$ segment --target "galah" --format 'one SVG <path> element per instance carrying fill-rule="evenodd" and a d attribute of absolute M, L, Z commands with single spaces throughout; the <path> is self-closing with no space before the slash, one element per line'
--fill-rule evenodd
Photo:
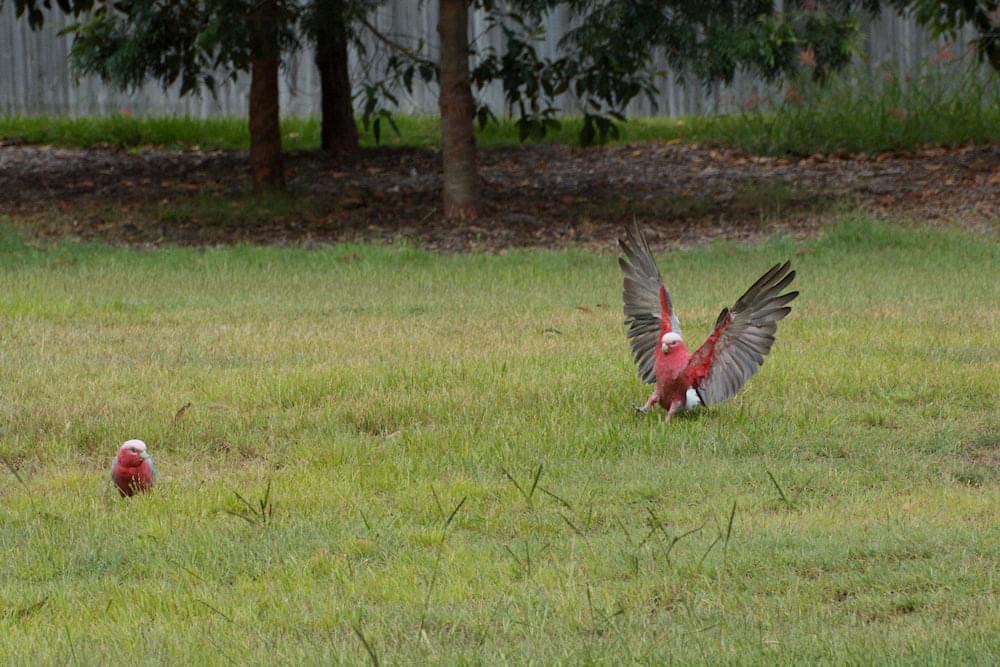
<path fill-rule="evenodd" d="M 624 274 L 624 311 L 628 337 L 640 379 L 656 388 L 640 411 L 644 413 L 657 403 L 667 410 L 667 418 L 700 405 L 711 406 L 733 397 L 759 369 L 773 344 L 778 322 L 792 311 L 788 304 L 799 295 L 797 291 L 781 293 L 796 277 L 788 262 L 773 266 L 740 297 L 732 308 L 724 308 L 707 340 L 691 355 L 681 335 L 680 323 L 673 308 L 670 292 L 666 289 L 649 247 L 637 224 L 618 242 L 625 256 L 618 260 Z"/>
<path fill-rule="evenodd" d="M 122 444 L 112 464 L 111 477 L 120 494 L 124 497 L 147 491 L 156 483 L 156 469 L 151 456 L 147 451 L 147 446 L 142 440 L 132 439 Z"/>

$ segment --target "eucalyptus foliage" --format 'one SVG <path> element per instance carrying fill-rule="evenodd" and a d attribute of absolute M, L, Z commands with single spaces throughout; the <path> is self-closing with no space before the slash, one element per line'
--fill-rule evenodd
<path fill-rule="evenodd" d="M 98 74 L 107 81 L 125 88 L 137 87 L 150 78 L 160 81 L 165 87 L 179 81 L 182 95 L 205 88 L 214 92 L 220 75 L 228 80 L 249 69 L 257 33 L 252 24 L 256 0 L 120 0 L 112 4 L 100 4 L 90 16 L 70 29 L 76 34 L 70 57 L 78 72 Z M 280 48 L 285 52 L 300 46 L 298 25 L 303 9 L 295 2 L 280 0 L 277 4 L 276 31 Z"/>

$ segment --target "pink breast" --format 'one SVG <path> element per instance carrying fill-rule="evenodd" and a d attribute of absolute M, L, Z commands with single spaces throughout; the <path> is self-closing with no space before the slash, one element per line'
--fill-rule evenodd
<path fill-rule="evenodd" d="M 115 466 L 113 480 L 121 495 L 126 496 L 131 496 L 135 493 L 146 492 L 152 485 L 153 481 L 151 471 L 147 463 L 143 462 L 139 467 L 126 467 L 119 464 Z"/>

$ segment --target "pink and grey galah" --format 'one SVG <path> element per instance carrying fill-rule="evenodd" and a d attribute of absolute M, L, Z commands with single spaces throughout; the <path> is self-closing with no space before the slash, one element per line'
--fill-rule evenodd
<path fill-rule="evenodd" d="M 125 442 L 120 448 L 112 464 L 111 477 L 121 496 L 126 497 L 149 490 L 156 483 L 156 468 L 143 440 L 132 439 Z"/>
<path fill-rule="evenodd" d="M 657 403 L 667 410 L 667 418 L 700 405 L 711 406 L 732 398 L 761 367 L 774 342 L 778 322 L 790 313 L 789 303 L 798 296 L 798 292 L 781 293 L 796 277 L 788 262 L 772 267 L 740 297 L 732 308 L 724 308 L 707 340 L 692 355 L 685 345 L 669 291 L 665 287 L 648 244 L 636 224 L 619 243 L 624 256 L 618 260 L 624 274 L 624 311 L 628 337 L 640 379 L 656 388 L 640 411 L 644 413 Z"/>

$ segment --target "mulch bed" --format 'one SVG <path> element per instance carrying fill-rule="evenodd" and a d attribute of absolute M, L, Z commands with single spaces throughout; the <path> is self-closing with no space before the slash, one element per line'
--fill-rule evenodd
<path fill-rule="evenodd" d="M 439 251 L 501 250 L 514 247 L 608 246 L 633 218 L 644 224 L 656 246 L 685 246 L 717 239 L 752 240 L 777 233 L 810 237 L 831 219 L 831 212 L 862 208 L 877 215 L 965 227 L 994 234 L 1000 227 L 1000 146 L 980 146 L 860 156 L 785 158 L 756 157 L 733 151 L 678 144 L 650 144 L 593 148 L 541 145 L 480 151 L 484 214 L 472 223 L 456 224 L 443 220 L 440 204 L 440 154 L 433 150 L 384 148 L 364 151 L 351 159 L 333 159 L 319 152 L 297 152 L 285 156 L 290 196 L 262 207 L 249 194 L 248 155 L 240 151 L 82 150 L 0 143 L 0 213 L 17 219 L 30 236 L 42 239 L 71 237 L 130 245 L 205 245 L 249 243 L 316 245 L 346 241 L 406 241 Z"/>

